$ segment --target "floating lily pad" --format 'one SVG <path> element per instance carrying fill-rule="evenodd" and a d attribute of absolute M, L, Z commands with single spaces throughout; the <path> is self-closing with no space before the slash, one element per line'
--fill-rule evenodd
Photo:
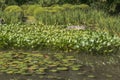
<path fill-rule="evenodd" d="M 80 69 L 80 66 L 78 65 L 75 65 L 71 66 L 71 69 L 74 71 L 76 71 Z"/>
<path fill-rule="evenodd" d="M 69 69 L 66 67 L 58 67 L 57 70 L 62 71 L 67 71 Z"/>
<path fill-rule="evenodd" d="M 58 70 L 53 69 L 51 70 L 48 71 L 55 73 L 59 71 Z"/>
<path fill-rule="evenodd" d="M 8 74 L 13 74 L 15 72 L 11 71 L 7 71 Z"/>
<path fill-rule="evenodd" d="M 75 71 L 79 70 L 80 68 L 77 67 L 73 67 L 72 70 Z"/>
<path fill-rule="evenodd" d="M 93 75 L 88 75 L 89 78 L 95 78 L 95 76 Z"/>

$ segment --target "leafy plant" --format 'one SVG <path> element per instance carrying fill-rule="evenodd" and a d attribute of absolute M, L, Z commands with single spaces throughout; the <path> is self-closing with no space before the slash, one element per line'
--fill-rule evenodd
<path fill-rule="evenodd" d="M 20 22 L 22 17 L 23 17 L 23 13 L 22 9 L 18 6 L 8 6 L 7 9 L 6 7 L 4 11 L 5 15 L 5 19 L 6 23 L 16 23 Z"/>
<path fill-rule="evenodd" d="M 4 48 L 12 49 L 10 48 L 17 49 L 33 49 L 37 50 L 42 49 L 42 50 L 47 49 L 54 50 L 58 50 L 66 52 L 66 51 L 69 52 L 74 51 L 83 53 L 94 54 L 107 54 L 116 53 L 120 46 L 120 40 L 118 37 L 110 35 L 109 33 L 98 31 L 90 31 L 88 30 L 84 31 L 68 30 L 59 26 L 55 26 L 37 25 L 33 25 L 29 26 L 25 25 L 3 25 L 0 30 L 1 45 L 1 49 Z"/>

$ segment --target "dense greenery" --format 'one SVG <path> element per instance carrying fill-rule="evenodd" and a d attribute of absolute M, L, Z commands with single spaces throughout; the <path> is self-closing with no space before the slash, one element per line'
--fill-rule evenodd
<path fill-rule="evenodd" d="M 91 60 L 91 58 L 86 58 L 87 55 L 92 54 L 92 58 L 94 55 L 101 61 L 103 65 L 112 63 L 115 64 L 119 64 L 120 54 L 116 55 L 120 50 L 120 0 L 0 0 L 0 50 L 3 52 L 0 52 L 0 73 L 15 74 L 38 74 L 42 75 L 47 73 L 54 72 L 73 70 L 78 70 L 82 67 L 86 67 L 81 63 L 91 66 L 92 71 L 96 71 L 93 66 L 88 60 Z M 101 60 L 104 57 L 102 56 L 100 58 L 96 55 L 111 55 L 112 54 L 116 54 L 115 59 L 106 57 L 105 61 Z M 41 51 L 45 51 L 48 53 L 27 53 L 24 51 L 31 51 L 35 52 Z M 87 77 L 96 79 L 94 75 L 90 75 L 91 73 Z M 96 61 L 93 59 L 95 64 L 101 65 L 101 63 Z M 86 27 L 83 29 L 77 29 L 74 27 Z M 82 61 L 82 55 L 86 55 L 83 57 L 87 62 Z M 79 60 L 75 60 L 75 56 L 79 58 Z M 87 75 L 86 74 L 86 69 L 83 74 Z M 106 75 L 111 78 L 111 75 Z M 77 55 L 76 53 L 82 53 Z M 70 78 L 66 80 L 71 80 Z M 49 52 L 53 51 L 53 53 Z M 77 74 L 71 73 L 75 75 Z M 108 69 L 108 64 L 107 67 Z M 81 71 L 80 74 L 81 76 Z M 13 80 L 15 79 L 10 79 Z M 59 79 L 62 80 L 64 79 Z"/>
<path fill-rule="evenodd" d="M 27 24 L 35 24 L 40 22 L 41 23 L 48 25 L 85 25 L 92 29 L 96 29 L 106 30 L 110 32 L 112 34 L 114 33 L 120 36 L 120 29 L 119 27 L 120 23 L 119 15 L 117 16 L 111 16 L 107 13 L 101 10 L 92 9 L 91 7 L 85 4 L 75 5 L 67 4 L 63 4 L 65 5 L 56 5 L 49 7 L 42 7 L 39 5 L 22 5 L 21 7 L 17 6 L 9 6 L 4 9 L 4 12 L 1 11 L 0 15 L 5 21 L 5 23 L 10 24 L 15 23 L 19 23 L 19 22 Z M 17 11 L 16 9 L 17 7 Z"/>
<path fill-rule="evenodd" d="M 23 15 L 23 13 L 22 9 L 18 6 L 10 6 L 6 8 L 5 8 L 4 12 L 5 18 L 6 23 L 15 23 L 20 22 Z"/>
<path fill-rule="evenodd" d="M 101 5 L 98 7 L 103 7 L 104 5 L 104 8 L 108 9 L 110 11 L 116 11 L 114 10 L 119 11 L 119 9 L 120 5 L 119 7 L 120 1 L 118 0 L 0 0 L 1 8 L 4 4 L 9 5 L 16 5 L 31 4 L 36 4 L 36 3 L 42 6 L 50 6 L 56 4 L 63 4 L 67 3 L 72 4 L 78 4 L 82 3 L 91 5 L 92 4 L 96 4 L 96 6 Z"/>
<path fill-rule="evenodd" d="M 119 49 L 120 45 L 120 40 L 119 38 L 115 36 L 111 36 L 110 34 L 99 31 L 94 31 L 85 30 L 87 31 L 71 30 L 67 30 L 66 28 L 59 26 L 53 26 L 39 25 L 30 25 L 32 26 L 26 25 L 14 25 L 10 24 L 12 25 L 4 25 L 0 27 L 0 48 L 3 49 L 29 49 L 42 50 L 47 49 L 54 50 L 58 50 L 66 52 L 66 51 L 69 52 L 74 51 L 91 54 L 105 54 L 114 53 Z"/>
<path fill-rule="evenodd" d="M 0 35 L 1 39 L 1 43 L 0 47 L 3 48 L 16 48 L 14 49 L 21 48 L 31 49 L 42 48 L 40 49 L 47 48 L 51 48 L 52 50 L 56 49 L 66 51 L 73 51 L 77 50 L 79 52 L 93 53 L 98 53 L 102 54 L 106 53 L 113 52 L 116 47 L 119 47 L 119 39 L 115 39 L 117 38 L 113 36 L 109 36 L 114 33 L 120 36 L 120 32 L 119 34 L 120 28 L 119 29 L 120 22 L 119 15 L 114 17 L 113 17 L 109 15 L 100 8 L 98 4 L 102 5 L 102 4 L 108 7 L 112 6 L 115 2 L 114 9 L 116 4 L 119 4 L 119 1 L 112 1 L 108 0 L 104 1 L 100 1 L 98 0 L 94 2 L 93 0 L 74 0 L 73 2 L 70 0 L 63 0 L 62 2 L 58 0 L 50 1 L 52 0 L 34 0 L 36 1 L 30 0 L 12 0 L 10 1 L 6 0 L 2 0 L 0 1 L 1 7 L 1 11 L 0 16 L 4 19 L 5 23 L 10 24 L 10 25 L 1 25 L 1 31 Z M 89 29 L 95 30 L 94 32 L 90 31 L 77 31 L 71 30 L 70 31 L 65 29 L 60 30 L 58 26 L 57 25 L 85 25 Z M 28 25 L 17 25 L 18 24 L 18 23 L 23 24 L 33 24 L 35 25 L 31 25 L 28 29 Z M 100 29 L 105 31 L 99 32 L 96 31 Z M 12 30 L 16 32 L 16 34 L 12 34 Z M 54 25 L 56 24 L 56 29 L 54 29 Z M 112 34 L 105 33 L 106 31 L 110 33 L 111 33 Z M 35 31 L 31 30 L 35 28 L 36 29 Z M 40 23 L 43 25 L 36 25 Z M 53 26 L 45 26 L 47 25 L 53 25 Z M 12 26 L 13 23 L 17 24 Z M 98 42 L 93 42 L 97 40 L 96 39 L 98 40 Z M 63 4 L 65 3 L 71 3 L 69 4 Z M 73 38 L 73 35 L 77 35 L 75 36 Z M 113 41 L 111 42 L 109 44 L 109 41 Z M 62 4 L 63 5 L 58 5 L 58 4 Z M 98 45 L 96 47 L 95 43 L 96 44 Z M 85 40 L 84 38 L 83 36 L 85 36 Z M 91 43 L 91 39 L 93 39 L 92 41 Z M 94 9 L 92 8 L 97 7 Z M 4 4 L 3 6 L 1 5 Z M 95 5 L 97 4 L 98 6 Z M 98 10 L 95 9 L 97 8 Z M 45 29 L 45 34 L 44 32 Z M 101 38 L 99 39 L 96 38 Z M 108 42 L 103 42 L 106 41 Z"/>

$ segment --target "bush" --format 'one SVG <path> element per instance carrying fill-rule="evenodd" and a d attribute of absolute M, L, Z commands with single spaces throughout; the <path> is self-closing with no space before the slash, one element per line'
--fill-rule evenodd
<path fill-rule="evenodd" d="M 34 11 L 34 14 L 33 14 L 37 20 L 41 18 L 41 17 L 45 17 L 45 15 L 48 10 L 45 8 L 41 7 L 37 7 Z"/>
<path fill-rule="evenodd" d="M 57 5 L 54 5 L 50 7 L 49 10 L 55 10 L 56 12 L 63 11 L 65 9 L 61 6 Z"/>
<path fill-rule="evenodd" d="M 5 15 L 5 21 L 8 23 L 16 23 L 21 22 L 22 16 L 23 18 L 23 13 L 22 9 L 18 6 L 13 5 L 15 6 L 10 6 L 6 7 L 4 11 Z"/>
<path fill-rule="evenodd" d="M 58 3 L 62 0 L 39 0 L 38 3 L 43 6 L 50 6 Z"/>
<path fill-rule="evenodd" d="M 35 9 L 41 7 L 40 5 L 30 5 L 25 9 L 26 11 L 25 15 L 31 16 L 35 15 L 34 14 Z"/>
<path fill-rule="evenodd" d="M 37 23 L 35 17 L 33 16 L 25 16 L 27 17 L 23 17 L 22 21 L 24 22 L 22 23 L 33 24 Z"/>

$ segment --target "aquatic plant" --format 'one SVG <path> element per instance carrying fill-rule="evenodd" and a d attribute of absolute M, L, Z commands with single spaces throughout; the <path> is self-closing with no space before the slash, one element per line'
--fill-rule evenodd
<path fill-rule="evenodd" d="M 100 31 L 82 30 L 68 30 L 68 29 L 61 26 L 57 26 L 39 25 L 14 25 L 10 24 L 12 25 L 2 25 L 0 28 L 0 48 L 3 49 L 30 49 L 39 50 L 43 49 L 58 50 L 66 52 L 66 51 L 69 52 L 74 51 L 83 53 L 94 54 L 105 54 L 116 53 L 120 46 L 120 38 L 114 35 L 108 34 L 110 33 Z"/>

